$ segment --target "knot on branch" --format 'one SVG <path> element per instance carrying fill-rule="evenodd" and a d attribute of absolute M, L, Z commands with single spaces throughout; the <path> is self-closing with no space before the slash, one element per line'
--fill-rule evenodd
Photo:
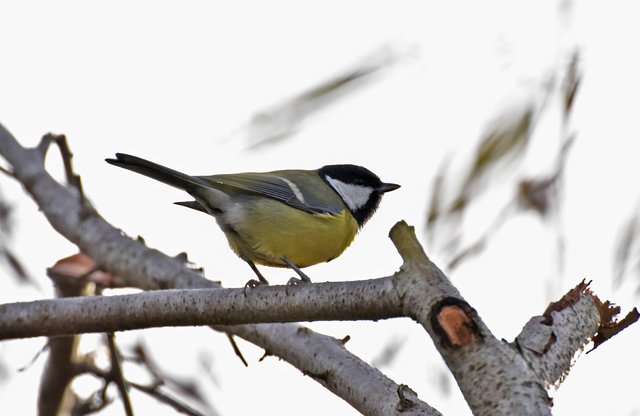
<path fill-rule="evenodd" d="M 404 412 L 413 408 L 417 405 L 416 400 L 418 396 L 409 386 L 402 384 L 397 387 L 397 392 L 399 400 L 396 409 L 400 412 Z"/>
<path fill-rule="evenodd" d="M 476 321 L 477 313 L 469 304 L 460 299 L 448 297 L 442 300 L 433 305 L 430 315 L 431 319 L 431 324 L 441 343 L 450 348 L 455 348 L 464 346 L 475 342 L 483 337 L 482 333 Z"/>

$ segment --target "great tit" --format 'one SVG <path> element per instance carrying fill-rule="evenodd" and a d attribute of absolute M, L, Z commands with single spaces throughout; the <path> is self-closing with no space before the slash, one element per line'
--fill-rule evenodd
<path fill-rule="evenodd" d="M 349 164 L 339 165 L 328 165 L 316 170 L 283 170 L 259 173 L 242 173 L 205 176 L 191 176 L 135 156 L 117 153 L 115 159 L 105 159 L 108 163 L 133 171 L 186 191 L 196 200 L 176 203 L 212 215 L 226 236 L 233 251 L 248 264 L 258 277 L 259 281 L 251 280 L 248 285 L 269 284 L 255 264 L 277 267 L 291 267 L 300 277 L 302 282 L 310 282 L 309 278 L 299 269 L 336 258 L 348 247 L 359 230 L 375 212 L 381 200 L 382 194 L 397 189 L 400 185 L 382 182 L 375 174 L 363 167 Z M 288 283 L 301 282 L 297 278 Z"/>

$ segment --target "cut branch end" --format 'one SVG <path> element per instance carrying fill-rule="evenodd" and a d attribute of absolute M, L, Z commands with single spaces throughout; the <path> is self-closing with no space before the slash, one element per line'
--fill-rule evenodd
<path fill-rule="evenodd" d="M 394 225 L 390 231 L 389 236 L 402 258 L 404 263 L 417 262 L 427 262 L 428 258 L 422 247 L 417 239 L 414 227 L 409 225 L 403 220 L 401 220 Z"/>

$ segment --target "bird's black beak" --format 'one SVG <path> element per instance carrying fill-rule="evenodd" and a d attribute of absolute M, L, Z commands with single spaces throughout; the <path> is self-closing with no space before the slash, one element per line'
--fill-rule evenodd
<path fill-rule="evenodd" d="M 379 192 L 384 193 L 389 192 L 398 189 L 401 185 L 390 183 L 383 183 L 375 189 Z"/>

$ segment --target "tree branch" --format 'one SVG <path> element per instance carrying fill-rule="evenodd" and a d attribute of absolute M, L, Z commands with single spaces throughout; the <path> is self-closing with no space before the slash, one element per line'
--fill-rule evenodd
<path fill-rule="evenodd" d="M 405 313 L 418 321 L 426 330 L 454 376 L 469 406 L 476 415 L 550 415 L 550 400 L 543 385 L 517 350 L 495 338 L 473 308 L 466 302 L 440 269 L 430 261 L 417 241 L 413 229 L 402 222 L 391 228 L 390 237 L 403 255 L 404 264 L 396 275 L 397 285 L 404 303 Z"/>
<path fill-rule="evenodd" d="M 219 286 L 187 268 L 179 261 L 166 256 L 158 251 L 145 247 L 141 242 L 129 239 L 99 216 L 96 211 L 79 198 L 78 193 L 57 183 L 45 170 L 43 155 L 35 149 L 24 149 L 0 123 L 0 152 L 11 165 L 14 177 L 23 184 L 54 228 L 92 258 L 100 269 L 122 277 L 129 285 L 145 289 L 190 288 L 214 288 Z M 405 390 L 377 370 L 365 364 L 338 344 L 326 342 L 324 337 L 298 325 L 288 324 L 263 324 L 246 327 L 242 326 L 215 326 L 219 330 L 240 336 L 245 335 L 258 345 L 272 352 L 275 346 L 279 347 L 279 357 L 305 372 L 307 365 L 311 365 L 331 369 L 336 362 L 322 362 L 314 349 L 308 347 L 315 338 L 333 353 L 351 358 L 362 365 L 354 366 L 351 373 L 336 372 L 334 382 L 323 384 L 334 393 L 345 400 L 361 412 L 373 415 L 389 414 L 389 408 L 411 408 L 406 414 L 419 414 L 438 415 L 437 411 L 415 397 L 405 394 Z M 374 398 L 380 398 L 379 407 L 375 407 Z M 379 375 L 372 378 L 372 373 Z"/>
<path fill-rule="evenodd" d="M 302 370 L 304 374 L 312 378 L 330 390 L 344 392 L 342 398 L 363 414 L 369 415 L 441 415 L 438 411 L 424 405 L 418 398 L 417 394 L 404 385 L 398 385 L 388 378 L 381 372 L 346 350 L 342 341 L 317 333 L 307 328 L 291 324 L 275 325 L 260 325 L 240 325 L 234 327 L 235 333 L 250 342 L 263 346 L 269 354 L 282 358 L 286 356 L 286 361 Z M 293 343 L 272 342 L 283 335 Z M 314 360 L 307 360 L 308 355 L 315 356 Z"/>
<path fill-rule="evenodd" d="M 522 410 L 529 414 L 544 414 L 550 406 L 547 396 L 539 396 L 533 401 L 500 395 L 494 404 L 488 399 L 493 388 L 502 389 L 504 394 L 526 394 L 528 388 L 542 389 L 559 382 L 569 370 L 572 358 L 589 340 L 604 322 L 598 304 L 583 282 L 557 302 L 551 304 L 543 316 L 532 318 L 512 344 L 506 344 L 495 339 L 444 276 L 424 255 L 410 227 L 401 222 L 390 232 L 405 262 L 401 271 L 390 277 L 366 281 L 321 283 L 291 287 L 259 287 L 245 294 L 243 289 L 217 289 L 148 291 L 140 294 L 105 297 L 55 299 L 24 303 L 0 305 L 0 339 L 12 333 L 15 337 L 61 334 L 78 331 L 98 332 L 171 325 L 206 325 L 222 323 L 347 319 L 379 319 L 402 316 L 405 312 L 415 317 L 429 331 L 451 369 L 460 376 L 458 382 L 477 394 L 484 393 L 484 399 L 477 410 L 492 412 L 491 408 L 482 409 L 481 404 Z M 341 342 L 297 326 L 258 325 L 264 330 L 258 332 L 255 325 L 232 326 L 235 334 L 264 347 L 272 355 L 287 356 L 288 360 L 308 375 L 330 388 L 351 392 L 353 401 L 367 397 L 367 392 L 339 385 L 355 371 L 380 384 L 394 383 L 342 348 L 335 348 Z M 281 336 L 290 331 L 286 339 L 296 339 L 296 353 L 292 353 L 291 346 L 273 342 L 265 333 L 276 329 Z M 397 400 L 401 390 L 397 390 L 392 396 L 374 404 L 369 400 L 359 404 L 380 407 L 386 402 Z M 484 370 L 482 360 L 489 358 L 502 368 Z M 472 384 L 483 376 L 488 389 Z M 523 379 L 520 389 L 512 385 L 515 377 Z M 312 351 L 316 360 L 307 363 L 306 358 Z M 423 306 L 430 306 L 431 310 L 419 310 Z M 426 284 L 422 295 L 418 289 Z M 476 365 L 482 369 L 474 375 Z M 392 392 L 392 385 L 385 391 Z"/>
<path fill-rule="evenodd" d="M 110 296 L 61 298 L 0 305 L 0 339 L 23 338 L 38 336 L 56 336 L 83 333 L 108 332 L 168 326 L 225 325 L 278 322 L 292 322 L 326 320 L 355 320 L 384 319 L 402 316 L 402 306 L 391 277 L 366 281 L 332 282 L 294 286 L 263 286 L 252 289 L 245 295 L 245 289 L 193 289 L 149 291 L 136 294 Z"/>

